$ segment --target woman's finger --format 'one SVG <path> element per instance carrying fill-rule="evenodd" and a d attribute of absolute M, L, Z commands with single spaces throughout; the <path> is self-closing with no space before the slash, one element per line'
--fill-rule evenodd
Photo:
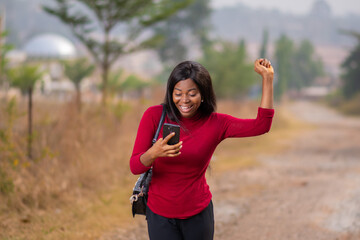
<path fill-rule="evenodd" d="M 177 149 L 182 147 L 182 143 L 184 142 L 180 141 L 179 143 L 172 145 L 168 145 L 168 149 L 172 150 L 173 149 Z"/>
<path fill-rule="evenodd" d="M 170 150 L 165 153 L 168 155 L 176 154 L 180 152 L 180 149 L 175 149 L 177 150 Z"/>
<path fill-rule="evenodd" d="M 175 132 L 173 132 L 171 133 L 164 138 L 163 143 L 167 144 L 170 139 L 175 135 Z"/>
<path fill-rule="evenodd" d="M 182 146 L 182 145 L 174 147 L 174 145 L 166 145 L 164 148 L 165 152 L 168 153 L 179 152 L 181 150 Z"/>
<path fill-rule="evenodd" d="M 175 157 L 180 155 L 181 153 L 182 152 L 177 152 L 179 153 L 171 154 L 167 155 L 167 157 Z"/>

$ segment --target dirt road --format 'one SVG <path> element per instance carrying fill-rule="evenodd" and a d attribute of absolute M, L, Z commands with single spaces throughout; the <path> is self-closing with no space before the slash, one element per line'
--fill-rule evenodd
<path fill-rule="evenodd" d="M 289 106 L 289 110 L 297 117 L 316 126 L 303 132 L 288 144 L 288 149 L 280 154 L 268 156 L 259 156 L 260 167 L 236 171 L 224 172 L 208 179 L 213 193 L 216 226 L 215 239 L 268 240 L 341 240 L 360 239 L 360 119 L 354 119 L 342 116 L 324 107 L 307 102 L 297 102 Z M 146 224 L 144 218 L 137 218 L 134 222 L 134 226 L 129 229 L 118 229 L 103 236 L 101 240 L 140 239 L 147 239 Z"/>

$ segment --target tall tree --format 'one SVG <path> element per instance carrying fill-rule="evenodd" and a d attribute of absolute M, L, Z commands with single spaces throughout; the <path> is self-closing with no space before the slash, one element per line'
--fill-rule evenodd
<path fill-rule="evenodd" d="M 86 58 L 80 58 L 72 61 L 68 60 L 63 62 L 65 75 L 68 77 L 70 81 L 72 81 L 75 87 L 76 93 L 76 102 L 78 110 L 81 111 L 81 107 L 82 103 L 81 98 L 81 84 L 82 80 L 90 75 L 91 75 L 95 68 L 95 66 L 88 62 Z"/>
<path fill-rule="evenodd" d="M 102 102 L 106 104 L 107 93 L 108 89 L 108 74 L 112 65 L 121 55 L 133 52 L 140 49 L 153 46 L 159 43 L 159 35 L 146 36 L 145 31 L 155 24 L 164 20 L 190 4 L 191 0 L 176 1 L 168 0 L 70 0 L 54 0 L 55 6 L 44 6 L 44 10 L 50 14 L 55 16 L 67 25 L 69 25 L 73 33 L 86 47 L 101 70 L 102 74 L 103 89 Z M 127 29 L 117 36 L 114 34 L 116 29 L 122 26 L 127 26 Z"/>
<path fill-rule="evenodd" d="M 211 75 L 216 95 L 221 98 L 242 98 L 247 94 L 251 86 L 255 83 L 256 77 L 253 70 L 253 63 L 249 61 L 246 51 L 246 44 L 242 39 L 238 44 L 234 44 L 226 42 L 220 42 L 214 43 L 212 47 L 206 49 L 203 59 L 199 61 L 208 69 Z"/>
<path fill-rule="evenodd" d="M 0 16 L 0 88 L 2 88 L 6 89 L 8 88 L 4 85 L 7 84 L 6 77 L 6 71 L 8 63 L 7 54 L 13 47 L 12 45 L 6 43 L 5 41 L 6 35 L 7 37 L 7 32 L 2 29 L 3 22 L 3 18 L 4 17 Z"/>
<path fill-rule="evenodd" d="M 268 29 L 265 28 L 263 31 L 263 36 L 261 48 L 259 53 L 259 57 L 262 58 L 267 58 L 267 49 L 269 37 L 269 34 Z"/>
<path fill-rule="evenodd" d="M 309 40 L 303 40 L 297 48 L 296 48 L 292 62 L 293 66 L 292 69 L 293 73 L 291 78 L 289 80 L 289 88 L 299 90 L 303 87 L 309 86 L 314 83 L 315 79 L 319 76 L 323 74 L 323 68 L 321 59 L 316 58 L 314 48 L 312 44 Z"/>
<path fill-rule="evenodd" d="M 342 77 L 344 85 L 343 86 L 343 93 L 345 97 L 345 98 L 349 99 L 360 92 L 360 37 L 360 33 L 354 32 L 344 32 L 347 34 L 357 39 L 357 44 L 352 50 L 349 55 L 344 61 L 342 64 L 343 73 Z"/>
<path fill-rule="evenodd" d="M 42 78 L 43 72 L 41 72 L 38 66 L 34 65 L 28 65 L 26 64 L 21 66 L 11 68 L 8 73 L 11 85 L 20 89 L 22 94 L 28 96 L 28 152 L 28 157 L 32 160 L 32 143 L 33 137 L 32 130 L 33 108 L 33 97 L 32 99 L 34 87 L 37 81 Z"/>
<path fill-rule="evenodd" d="M 290 80 L 292 76 L 292 62 L 294 51 L 294 46 L 293 41 L 286 36 L 287 35 L 282 35 L 276 42 L 275 57 L 276 61 L 277 75 L 278 73 L 277 81 L 275 84 L 275 88 L 274 90 L 275 94 L 275 98 L 279 100 L 288 88 L 288 83 Z"/>
<path fill-rule="evenodd" d="M 160 59 L 165 63 L 172 66 L 177 63 L 186 59 L 189 50 L 193 50 L 194 46 L 198 45 L 202 51 L 209 42 L 208 33 L 211 27 L 210 24 L 210 17 L 211 11 L 210 4 L 210 0 L 197 0 L 186 8 L 180 11 L 161 24 L 155 26 L 155 31 L 159 34 L 164 36 L 164 42 L 157 49 Z M 182 0 L 175 0 L 178 1 Z"/>

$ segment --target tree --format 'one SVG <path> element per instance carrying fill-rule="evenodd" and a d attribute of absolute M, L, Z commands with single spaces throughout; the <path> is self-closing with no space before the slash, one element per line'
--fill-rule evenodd
<path fill-rule="evenodd" d="M 210 19 L 211 9 L 209 0 L 197 0 L 195 2 L 171 17 L 163 23 L 155 26 L 155 32 L 165 37 L 164 42 L 157 49 L 159 55 L 162 62 L 164 62 L 172 66 L 186 59 L 188 51 L 190 50 L 189 45 L 193 50 L 194 45 L 199 45 L 202 50 L 209 43 L 208 34 L 210 27 Z M 190 40 L 191 45 L 188 44 Z"/>
<path fill-rule="evenodd" d="M 299 90 L 303 87 L 309 86 L 314 83 L 315 79 L 319 76 L 323 75 L 323 68 L 322 63 L 320 59 L 316 59 L 315 54 L 314 48 L 309 40 L 303 40 L 300 45 L 295 51 L 293 59 L 293 66 L 292 68 L 293 72 L 292 76 L 289 80 L 289 89 L 294 89 Z"/>
<path fill-rule="evenodd" d="M 6 71 L 8 63 L 8 61 L 6 57 L 7 53 L 14 47 L 12 45 L 6 44 L 4 40 L 7 35 L 7 32 L 2 30 L 2 22 L 3 20 L 1 15 L 0 17 L 0 88 L 3 87 L 5 88 L 5 83 L 7 83 L 6 78 Z"/>
<path fill-rule="evenodd" d="M 43 72 L 40 71 L 38 66 L 25 64 L 21 66 L 10 68 L 8 75 L 12 86 L 16 87 L 20 89 L 22 94 L 28 96 L 28 157 L 32 160 L 32 142 L 33 136 L 32 131 L 33 107 L 33 102 L 32 98 L 34 87 L 37 81 L 42 78 Z"/>
<path fill-rule="evenodd" d="M 263 34 L 263 38 L 261 48 L 259 53 L 259 57 L 262 58 L 266 58 L 267 56 L 267 48 L 269 36 L 269 33 L 267 29 L 264 29 Z"/>
<path fill-rule="evenodd" d="M 294 46 L 293 41 L 286 36 L 287 35 L 282 35 L 276 42 L 276 47 L 275 54 L 277 73 L 277 81 L 275 84 L 275 88 L 274 90 L 276 99 L 280 99 L 285 92 L 288 88 L 288 83 L 290 80 L 292 76 L 292 62 L 294 51 Z"/>
<path fill-rule="evenodd" d="M 144 81 L 138 77 L 134 75 L 129 75 L 121 84 L 123 91 L 136 91 L 141 97 L 142 100 L 144 98 L 143 89 L 150 85 L 150 83 Z"/>
<path fill-rule="evenodd" d="M 164 20 L 190 4 L 190 0 L 179 1 L 165 0 L 67 0 L 54 0 L 56 7 L 44 6 L 44 10 L 48 13 L 58 18 L 65 24 L 70 26 L 71 30 L 78 40 L 84 44 L 101 70 L 102 74 L 103 89 L 102 102 L 106 105 L 108 76 L 111 67 L 114 63 L 121 55 L 133 52 L 137 50 L 158 45 L 160 39 L 158 35 L 153 35 L 150 37 L 146 37 L 145 31 L 155 24 Z M 127 30 L 121 33 L 121 39 L 116 37 L 114 33 L 121 26 L 127 26 Z"/>
<path fill-rule="evenodd" d="M 357 39 L 357 44 L 350 53 L 348 57 L 346 58 L 342 64 L 343 74 L 342 73 L 343 85 L 343 93 L 345 97 L 345 98 L 349 99 L 353 97 L 358 93 L 360 92 L 360 33 L 354 32 L 348 32 L 350 31 L 346 32 L 345 33 Z"/>
<path fill-rule="evenodd" d="M 210 47 L 205 51 L 203 59 L 199 61 L 207 68 L 211 75 L 216 95 L 221 98 L 235 98 L 244 97 L 248 92 L 250 88 L 255 82 L 256 76 L 253 70 L 253 63 L 249 62 L 247 58 L 245 41 L 240 41 L 237 45 L 225 42 L 221 42 L 213 43 L 213 47 Z"/>
<path fill-rule="evenodd" d="M 87 61 L 88 60 L 84 58 L 80 58 L 72 61 L 63 61 L 65 75 L 69 78 L 69 80 L 73 82 L 76 90 L 76 102 L 78 110 L 81 111 L 81 83 L 83 79 L 90 75 L 94 71 L 95 67 Z"/>

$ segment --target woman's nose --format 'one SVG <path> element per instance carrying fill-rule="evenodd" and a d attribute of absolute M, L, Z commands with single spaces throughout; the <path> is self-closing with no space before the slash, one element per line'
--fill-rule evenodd
<path fill-rule="evenodd" d="M 190 101 L 189 100 L 189 99 L 187 95 L 183 95 L 181 101 L 185 103 Z"/>

